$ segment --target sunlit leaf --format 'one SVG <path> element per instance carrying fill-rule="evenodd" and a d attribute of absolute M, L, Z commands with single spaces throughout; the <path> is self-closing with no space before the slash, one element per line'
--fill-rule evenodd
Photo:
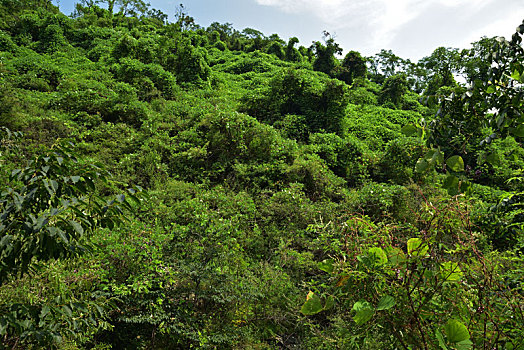
<path fill-rule="evenodd" d="M 313 315 L 323 310 L 322 304 L 320 299 L 314 292 L 310 291 L 306 297 L 306 301 L 303 305 L 301 309 L 301 313 L 307 316 L 312 315 Z"/>
<path fill-rule="evenodd" d="M 419 238 L 410 238 L 407 242 L 407 246 L 408 254 L 412 255 L 413 256 L 425 256 L 429 250 L 429 246 L 425 243 Z"/>
<path fill-rule="evenodd" d="M 420 136 L 422 130 L 416 126 L 412 124 L 410 124 L 403 126 L 401 129 L 401 133 L 408 137 L 416 136 Z"/>
<path fill-rule="evenodd" d="M 521 77 L 521 74 L 516 68 L 511 75 L 511 78 L 515 80 L 519 81 Z"/>
<path fill-rule="evenodd" d="M 452 170 L 456 172 L 459 172 L 464 171 L 464 162 L 461 156 L 456 155 L 447 159 L 446 163 L 448 167 Z"/>
<path fill-rule="evenodd" d="M 371 247 L 368 251 L 368 255 L 374 266 L 381 266 L 387 263 L 387 256 L 383 249 L 379 247 Z"/>
<path fill-rule="evenodd" d="M 463 276 L 463 273 L 460 268 L 456 262 L 445 262 L 441 264 L 440 269 L 441 275 L 444 280 L 449 281 L 460 281 Z"/>
<path fill-rule="evenodd" d="M 469 331 L 468 331 L 466 326 L 461 322 L 457 320 L 452 319 L 447 322 L 445 326 L 445 331 L 448 341 L 452 343 L 456 343 L 464 341 L 469 339 L 470 337 Z"/>
<path fill-rule="evenodd" d="M 356 313 L 353 319 L 357 324 L 357 325 L 361 325 L 367 322 L 373 317 L 374 313 L 374 309 L 372 305 L 368 302 L 366 301 L 357 301 L 353 306 L 352 310 L 356 311 Z"/>
<path fill-rule="evenodd" d="M 328 273 L 332 273 L 334 269 L 333 263 L 335 262 L 331 259 L 327 259 L 320 262 L 317 265 L 319 269 Z"/>

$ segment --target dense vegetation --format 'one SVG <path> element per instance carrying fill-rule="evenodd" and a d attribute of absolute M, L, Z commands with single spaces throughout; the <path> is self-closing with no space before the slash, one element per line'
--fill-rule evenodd
<path fill-rule="evenodd" d="M 309 47 L 252 29 L 237 30 L 227 23 L 201 28 L 180 6 L 175 23 L 168 23 L 166 15 L 139 0 L 95 2 L 84 0 L 68 18 L 47 0 L 0 0 L 0 348 L 119 349 L 176 349 L 199 348 L 234 349 L 520 349 L 524 348 L 524 250 L 523 223 L 524 55 L 522 47 L 523 23 L 511 39 L 482 38 L 467 50 L 439 48 L 416 64 L 385 50 L 367 59 L 354 50 L 340 58 L 341 49 L 329 33 Z"/>

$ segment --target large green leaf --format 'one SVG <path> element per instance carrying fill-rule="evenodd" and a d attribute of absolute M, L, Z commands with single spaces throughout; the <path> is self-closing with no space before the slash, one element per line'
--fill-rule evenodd
<path fill-rule="evenodd" d="M 429 164 L 434 164 L 432 165 L 438 164 L 442 164 L 444 160 L 444 154 L 438 149 L 432 149 L 430 150 L 425 153 L 424 158 L 428 163 Z"/>
<path fill-rule="evenodd" d="M 418 173 L 422 173 L 426 171 L 429 167 L 429 164 L 427 160 L 422 158 L 420 158 L 417 162 L 415 166 L 415 171 Z"/>
<path fill-rule="evenodd" d="M 443 183 L 443 188 L 447 189 L 449 195 L 455 195 L 459 194 L 459 180 L 456 176 L 449 174 L 446 178 Z"/>
<path fill-rule="evenodd" d="M 486 156 L 486 161 L 492 165 L 496 166 L 499 165 L 500 165 L 500 158 L 498 152 L 495 151 L 490 153 Z"/>
<path fill-rule="evenodd" d="M 513 136 L 524 138 L 524 125 L 520 124 L 522 125 L 519 125 L 515 128 L 511 129 L 511 132 Z"/>
<path fill-rule="evenodd" d="M 332 273 L 334 269 L 333 263 L 335 262 L 331 259 L 327 259 L 320 262 L 317 265 L 319 269 L 328 273 Z"/>
<path fill-rule="evenodd" d="M 461 322 L 457 320 L 450 319 L 445 326 L 445 331 L 448 341 L 452 343 L 458 343 L 469 339 L 470 337 L 469 331 L 468 331 L 466 326 Z"/>
<path fill-rule="evenodd" d="M 381 266 L 387 263 L 388 259 L 386 254 L 382 248 L 378 247 L 373 247 L 368 250 L 368 255 L 370 259 L 373 266 Z"/>
<path fill-rule="evenodd" d="M 441 264 L 440 269 L 441 275 L 444 280 L 449 281 L 459 281 L 463 278 L 463 273 L 458 265 L 458 263 L 454 262 L 445 262 Z"/>
<path fill-rule="evenodd" d="M 455 349 L 458 350 L 468 350 L 473 348 L 473 343 L 468 339 L 469 340 L 460 341 L 462 342 L 455 343 Z"/>
<path fill-rule="evenodd" d="M 395 266 L 403 263 L 406 261 L 406 257 L 402 249 L 395 247 L 390 247 L 388 251 L 388 260 L 391 264 Z"/>
<path fill-rule="evenodd" d="M 447 159 L 446 163 L 448 167 L 452 170 L 456 172 L 459 172 L 464 171 L 464 162 L 461 156 L 456 155 Z"/>
<path fill-rule="evenodd" d="M 407 246 L 408 254 L 412 255 L 413 256 L 425 256 L 427 253 L 429 249 L 428 245 L 425 243 L 423 243 L 422 239 L 418 238 L 410 238 L 407 242 Z"/>
<path fill-rule="evenodd" d="M 357 325 L 361 325 L 367 322 L 373 317 L 374 313 L 374 309 L 372 305 L 368 302 L 366 301 L 357 301 L 353 306 L 352 310 L 356 311 L 356 313 L 353 319 L 357 324 Z"/>
<path fill-rule="evenodd" d="M 316 314 L 319 312 L 323 310 L 322 304 L 320 299 L 314 292 L 310 291 L 306 297 L 306 301 L 303 305 L 301 309 L 301 313 L 307 316 Z"/>
<path fill-rule="evenodd" d="M 378 310 L 387 310 L 391 308 L 395 305 L 396 301 L 395 301 L 394 297 L 387 295 L 381 298 L 376 308 Z"/>
<path fill-rule="evenodd" d="M 521 74 L 516 68 L 511 75 L 511 78 L 515 80 L 519 81 L 521 77 Z"/>

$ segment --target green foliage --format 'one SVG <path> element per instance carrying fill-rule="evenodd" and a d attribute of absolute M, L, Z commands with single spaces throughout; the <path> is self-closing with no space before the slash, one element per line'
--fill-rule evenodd
<path fill-rule="evenodd" d="M 366 60 L 353 50 L 339 61 L 340 48 L 329 33 L 307 49 L 292 36 L 287 43 L 275 34 L 267 36 L 252 27 L 238 31 L 229 23 L 199 27 L 181 4 L 175 11 L 174 23 L 142 1 L 84 1 L 70 18 L 46 1 L 0 0 L 0 123 L 16 131 L 0 130 L 0 183 L 4 189 L 0 195 L 0 348 L 78 348 L 371 349 L 421 349 L 522 348 L 522 291 L 523 209 L 522 92 L 521 27 L 511 41 L 486 37 L 467 50 L 439 48 L 416 64 L 385 50 Z M 128 202 L 133 192 L 114 198 L 113 192 L 130 184 L 142 185 L 152 194 L 145 207 Z M 466 88 L 453 80 L 460 74 L 471 83 Z M 74 149 L 56 139 L 68 137 L 79 146 Z M 125 225 L 112 226 L 126 215 Z"/>
<path fill-rule="evenodd" d="M 382 336 L 382 347 L 399 347 L 424 346 L 430 348 L 467 348 L 492 345 L 499 342 L 511 348 L 517 347 L 522 343 L 524 335 L 517 325 L 519 321 L 507 323 L 507 313 L 514 314 L 511 310 L 519 301 L 518 288 L 508 288 L 503 276 L 499 274 L 497 264 L 512 264 L 510 256 L 478 255 L 475 241 L 471 239 L 471 228 L 464 218 L 464 203 L 452 202 L 430 207 L 420 213 L 414 227 L 375 226 L 365 218 L 354 217 L 345 222 L 344 236 L 338 238 L 346 240 L 333 264 L 336 268 L 323 280 L 321 293 L 335 299 L 334 310 L 343 310 L 352 306 L 354 313 L 352 318 L 356 325 L 344 337 L 360 340 L 360 346 L 365 346 L 366 339 L 378 337 L 386 331 L 389 337 Z M 424 236 L 412 237 L 415 226 L 424 227 Z M 490 282 L 489 284 L 471 282 L 480 278 Z M 485 297 L 488 291 L 501 295 Z M 356 255 L 356 259 L 350 262 L 347 257 Z M 504 307 L 493 307 L 501 302 Z M 503 324 L 508 334 L 500 328 Z M 334 311 L 318 311 L 328 314 Z M 460 320 L 468 320 L 467 325 Z M 378 240 L 380 247 L 375 246 Z"/>
<path fill-rule="evenodd" d="M 129 206 L 124 195 L 108 203 L 93 194 L 95 187 L 95 181 L 107 181 L 106 176 L 99 167 L 77 165 L 77 160 L 71 147 L 66 144 L 54 146 L 49 152 L 33 158 L 23 169 L 13 169 L 9 178 L 10 186 L 2 192 L 2 211 L 0 229 L 2 234 L 1 247 L 2 264 L 0 272 L 0 281 L 5 282 L 9 278 L 23 275 L 32 269 L 33 260 L 43 261 L 74 256 L 86 250 L 83 238 L 84 234 L 99 226 L 107 226 L 111 227 L 120 222 L 118 218 L 122 212 L 118 204 Z"/>
<path fill-rule="evenodd" d="M 342 80 L 348 84 L 351 85 L 356 78 L 362 78 L 366 76 L 367 70 L 365 59 L 361 56 L 359 52 L 353 51 L 349 51 L 346 55 L 342 61 L 341 68 L 336 76 L 338 79 Z"/>
<path fill-rule="evenodd" d="M 387 143 L 402 136 L 401 131 L 401 127 L 411 122 L 415 122 L 420 115 L 411 111 L 404 111 L 369 105 L 359 106 L 350 104 L 348 108 L 346 117 L 344 121 L 347 134 L 351 134 L 367 144 L 371 150 L 383 150 Z"/>
<path fill-rule="evenodd" d="M 318 41 L 314 42 L 312 46 L 316 57 L 313 63 L 313 69 L 327 74 L 331 75 L 338 63 L 334 55 L 337 54 L 341 54 L 342 50 L 338 44 L 334 40 L 334 39 L 328 32 L 324 31 L 324 37 L 325 45 L 324 45 Z"/>
<path fill-rule="evenodd" d="M 369 152 L 364 144 L 354 137 L 349 136 L 344 139 L 334 134 L 321 134 L 317 133 L 310 136 L 309 144 L 311 150 L 319 155 L 336 175 L 345 179 L 351 185 L 359 184 L 369 176 L 368 163 Z"/>
<path fill-rule="evenodd" d="M 390 102 L 395 106 L 400 106 L 401 101 L 403 96 L 407 91 L 407 79 L 405 74 L 399 74 L 390 76 L 386 79 L 382 87 L 379 97 L 379 103 L 384 104 Z"/>
<path fill-rule="evenodd" d="M 420 178 L 416 169 L 417 160 L 425 154 L 427 149 L 421 141 L 414 138 L 397 138 L 387 143 L 385 150 L 378 165 L 380 173 L 378 174 L 380 179 L 384 181 L 390 181 L 398 185 L 407 184 L 412 179 L 416 180 Z"/>
<path fill-rule="evenodd" d="M 332 80 L 313 78 L 302 71 L 289 70 L 283 75 L 279 75 L 272 79 L 269 89 L 255 93 L 251 93 L 244 98 L 243 110 L 260 120 L 271 124 L 276 122 L 286 115 L 304 115 L 308 133 L 322 131 L 331 132 L 343 135 L 343 121 L 347 104 L 347 87 L 342 83 Z M 306 131 L 298 133 L 303 135 Z"/>
<path fill-rule="evenodd" d="M 12 170 L 7 187 L 1 192 L 0 241 L 0 287 L 36 271 L 46 262 L 51 260 L 66 259 L 77 256 L 89 249 L 89 241 L 85 238 L 98 227 L 114 227 L 123 221 L 123 208 L 133 210 L 126 197 L 129 197 L 138 202 L 133 189 L 126 195 L 119 195 L 110 202 L 95 194 L 95 181 L 107 181 L 107 174 L 99 167 L 79 163 L 70 145 L 66 143 L 56 145 L 50 150 L 31 159 L 24 168 Z M 64 301 L 58 296 L 52 304 L 36 305 L 32 303 L 15 303 L 11 301 L 0 304 L 1 315 L 0 320 L 0 334 L 11 342 L 17 339 L 23 342 L 29 341 L 44 345 L 52 346 L 61 340 L 60 327 L 67 323 L 72 333 L 83 332 L 98 325 L 96 318 L 105 318 L 105 311 L 97 304 L 90 301 Z"/>

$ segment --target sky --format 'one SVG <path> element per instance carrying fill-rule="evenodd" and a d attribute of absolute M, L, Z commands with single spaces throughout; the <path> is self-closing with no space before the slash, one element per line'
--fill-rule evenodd
<path fill-rule="evenodd" d="M 188 14 L 194 18 L 197 24 L 207 28 L 213 22 L 232 23 L 234 28 L 240 31 L 247 27 L 259 30 L 267 36 L 277 34 L 286 41 L 295 35 L 300 41 L 299 45 L 309 47 L 313 41 L 322 41 L 322 31 L 327 30 L 345 51 L 355 50 L 366 56 L 374 55 L 382 49 L 391 50 L 398 56 L 416 61 L 423 57 L 428 56 L 438 47 L 469 48 L 471 43 L 483 37 L 503 36 L 510 39 L 516 28 L 524 19 L 524 0 L 149 0 L 151 7 L 161 10 L 172 19 L 178 5 L 182 3 Z M 75 0 L 53 0 L 66 15 L 73 11 Z"/>

